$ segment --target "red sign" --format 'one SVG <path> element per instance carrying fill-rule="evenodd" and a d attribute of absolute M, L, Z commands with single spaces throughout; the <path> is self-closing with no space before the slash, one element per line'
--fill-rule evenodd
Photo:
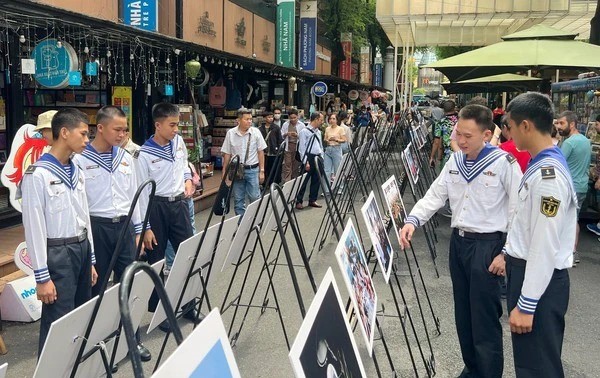
<path fill-rule="evenodd" d="M 345 59 L 339 63 L 339 77 L 346 80 L 351 80 L 352 68 L 351 69 L 352 59 L 352 33 L 341 33 L 341 41 L 342 49 L 344 53 Z"/>

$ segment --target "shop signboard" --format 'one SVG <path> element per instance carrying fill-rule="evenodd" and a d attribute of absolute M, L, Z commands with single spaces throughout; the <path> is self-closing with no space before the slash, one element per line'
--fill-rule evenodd
<path fill-rule="evenodd" d="M 123 23 L 126 25 L 132 26 L 143 30 L 156 32 L 158 25 L 158 0 L 123 0 L 122 9 L 123 13 L 122 15 Z"/>
<path fill-rule="evenodd" d="M 328 88 L 327 84 L 321 81 L 319 81 L 314 84 L 311 91 L 314 95 L 318 97 L 323 97 L 326 93 L 327 95 Z"/>
<path fill-rule="evenodd" d="M 362 46 L 360 50 L 360 78 L 359 82 L 362 84 L 371 84 L 370 77 L 370 70 L 371 72 L 370 63 L 370 46 Z"/>
<path fill-rule="evenodd" d="M 36 45 L 31 55 L 35 61 L 35 73 L 34 77 L 39 84 L 47 88 L 57 89 L 64 88 L 69 85 L 69 77 L 71 72 L 77 71 L 79 66 L 77 54 L 73 48 L 69 43 L 55 39 L 46 39 Z"/>
<path fill-rule="evenodd" d="M 341 43 L 344 54 L 345 59 L 339 63 L 339 77 L 346 80 L 351 80 L 352 72 L 352 63 L 351 59 L 352 55 L 352 33 L 341 33 Z"/>
<path fill-rule="evenodd" d="M 277 0 L 277 19 L 276 32 L 277 38 L 276 63 L 281 66 L 291 68 L 295 68 L 295 0 Z"/>
<path fill-rule="evenodd" d="M 300 24 L 299 59 L 300 69 L 310 71 L 316 70 L 317 40 L 317 1 L 304 1 L 299 5 L 301 6 L 300 15 Z"/>
<path fill-rule="evenodd" d="M 126 114 L 128 122 L 128 128 L 131 134 L 132 128 L 132 88 L 125 86 L 112 86 L 112 105 L 120 108 Z"/>
<path fill-rule="evenodd" d="M 373 85 L 382 87 L 383 85 L 383 59 L 382 55 L 379 50 L 379 48 L 376 48 L 376 53 L 374 61 L 373 78 Z"/>

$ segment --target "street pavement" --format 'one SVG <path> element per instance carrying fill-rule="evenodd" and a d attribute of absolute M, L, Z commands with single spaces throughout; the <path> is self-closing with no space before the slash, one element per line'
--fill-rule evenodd
<path fill-rule="evenodd" d="M 582 263 L 570 270 L 571 292 L 563 353 L 566 377 L 600 377 L 600 323 L 598 319 L 600 304 L 598 293 L 600 272 L 600 243 L 594 235 L 582 229 L 579 248 Z M 436 335 L 435 326 L 422 290 L 418 285 L 425 320 L 431 340 L 437 377 L 456 377 L 463 368 L 454 324 L 452 292 L 448 269 L 449 219 L 438 216 L 437 238 L 437 264 L 441 277 L 437 279 L 422 231 L 416 233 L 413 243 L 434 311 L 440 322 L 441 335 Z M 276 311 L 267 308 L 263 315 L 259 308 L 250 308 L 237 342 L 233 349 L 242 377 L 293 377 L 284 335 Z M 395 308 L 390 289 L 378 271 L 374 277 L 375 288 L 379 297 L 378 316 L 389 351 L 398 376 L 415 377 L 399 317 L 395 317 Z M 9 362 L 8 377 L 31 377 L 35 369 L 39 323 L 27 324 L 5 322 L 2 334 L 9 350 L 8 354 L 0 357 L 0 363 Z M 287 266 L 278 265 L 274 274 L 274 285 L 290 344 L 294 339 L 302 320 Z M 407 273 L 406 260 L 397 246 L 396 235 L 390 235 L 395 251 L 400 281 L 425 359 L 429 359 L 431 355 L 410 277 Z M 333 253 L 337 243 L 333 235 L 321 250 L 313 251 L 309 266 L 318 286 L 328 268 L 332 267 L 341 295 L 347 300 L 348 294 Z M 311 252 L 318 226 L 326 215 L 325 209 L 308 208 L 296 212 L 307 253 Z M 292 235 L 289 231 L 287 237 L 301 289 L 304 306 L 308 309 L 313 296 L 307 273 L 301 266 L 301 260 Z M 153 353 L 153 362 L 144 363 L 146 376 L 150 376 L 165 334 L 158 329 L 147 335 L 145 331 L 150 321 L 149 313 L 142 321 L 142 340 Z M 214 275 L 209 294 L 212 306 L 221 307 L 227 287 L 232 280 L 233 268 Z M 514 376 L 510 335 L 505 312 L 502 318 L 504 333 L 505 378 Z M 249 295 L 256 283 L 260 272 L 262 256 L 256 253 L 240 303 L 249 303 Z M 392 373 L 381 338 L 375 333 L 374 351 L 383 377 L 391 377 Z M 369 378 L 377 376 L 373 361 L 368 355 L 360 330 L 356 328 L 353 333 Z M 408 335 L 419 376 L 427 377 L 416 338 L 407 323 Z M 124 359 L 114 377 L 132 377 L 133 373 L 129 362 Z M 260 304 L 267 288 L 266 275 L 258 284 L 257 297 L 252 304 Z M 224 326 L 229 327 L 234 311 L 232 306 L 223 315 Z M 239 272 L 234 279 L 234 293 L 239 293 L 243 274 Z M 191 332 L 192 326 L 188 320 L 180 320 L 184 336 Z M 370 246 L 364 223 L 359 219 L 365 246 L 368 250 Z M 197 215 L 197 227 L 206 225 L 207 211 Z M 166 355 L 176 348 L 172 336 L 167 344 Z M 246 308 L 240 307 L 234 329 L 239 329 L 241 316 Z M 358 215 L 362 204 L 359 199 L 355 204 Z M 273 296 L 269 295 L 269 306 L 275 305 Z M 412 202 L 405 197 L 406 206 L 410 208 Z M 265 239 L 267 249 L 271 237 Z"/>

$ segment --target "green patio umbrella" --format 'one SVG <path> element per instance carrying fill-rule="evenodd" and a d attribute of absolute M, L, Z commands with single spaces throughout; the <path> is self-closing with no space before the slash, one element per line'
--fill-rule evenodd
<path fill-rule="evenodd" d="M 574 40 L 576 34 L 566 32 L 556 29 L 541 25 L 537 25 L 532 28 L 503 37 L 503 41 L 426 65 L 441 72 L 452 82 L 510 72 L 511 73 L 527 70 L 562 69 L 594 70 L 600 67 L 600 46 Z"/>
<path fill-rule="evenodd" d="M 515 91 L 522 92 L 529 90 L 535 90 L 538 88 L 539 84 L 542 79 L 513 74 L 502 74 L 466 80 L 453 83 L 442 83 L 443 86 L 448 93 L 490 93 L 511 92 Z"/>

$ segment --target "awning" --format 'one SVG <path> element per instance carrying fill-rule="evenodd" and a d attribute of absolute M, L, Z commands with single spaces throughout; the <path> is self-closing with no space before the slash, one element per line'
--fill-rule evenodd
<path fill-rule="evenodd" d="M 488 93 L 511 92 L 515 91 L 520 92 L 537 89 L 541 79 L 537 78 L 513 74 L 499 74 L 501 75 L 496 75 L 466 80 L 454 83 L 442 83 L 442 85 L 448 93 Z"/>

